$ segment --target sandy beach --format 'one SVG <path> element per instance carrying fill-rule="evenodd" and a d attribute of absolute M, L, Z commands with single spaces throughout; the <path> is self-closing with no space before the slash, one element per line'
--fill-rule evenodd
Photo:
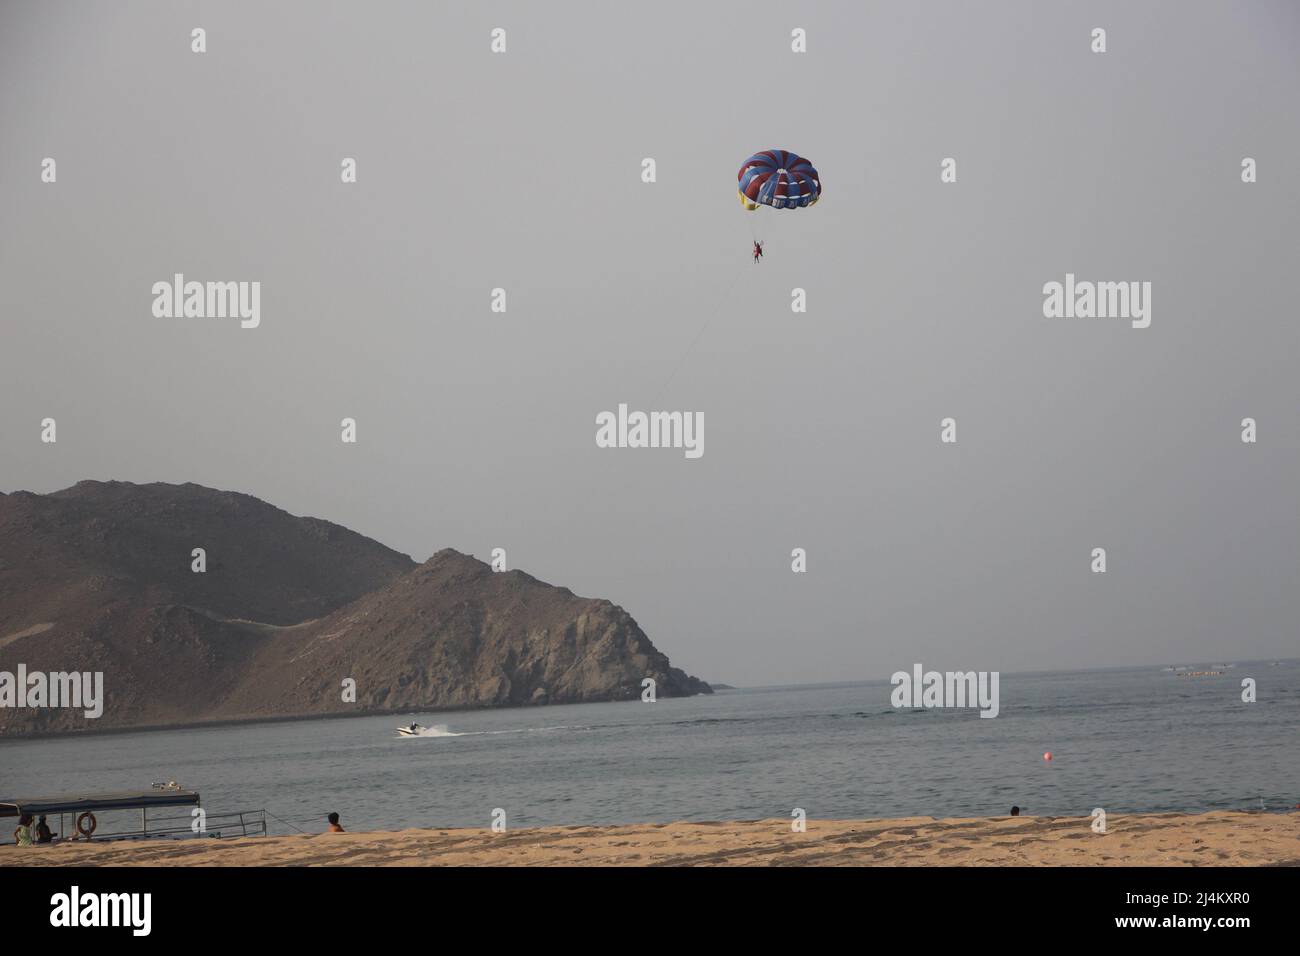
<path fill-rule="evenodd" d="M 30 848 L 0 847 L 0 866 L 110 865 L 115 866 L 697 866 L 850 866 L 873 865 L 896 866 L 1079 866 L 1300 865 L 1300 813 L 1277 814 L 1218 812 L 1203 814 L 1152 814 L 1109 817 L 1106 835 L 1092 832 L 1090 818 L 1034 817 L 936 820 L 928 817 L 862 821 L 808 821 L 807 833 L 794 833 L 786 820 L 519 829 L 500 834 L 484 829 L 417 829 L 230 839 L 97 843 L 77 842 Z"/>

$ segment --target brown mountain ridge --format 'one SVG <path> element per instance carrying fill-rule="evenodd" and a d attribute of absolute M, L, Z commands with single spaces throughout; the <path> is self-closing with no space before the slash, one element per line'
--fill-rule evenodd
<path fill-rule="evenodd" d="M 248 495 L 186 485 L 86 481 L 53 494 L 0 493 L 0 672 L 103 671 L 104 715 L 88 720 L 80 709 L 0 707 L 0 733 L 7 736 L 281 718 L 637 699 L 648 676 L 664 698 L 711 692 L 707 684 L 671 666 L 627 612 L 605 600 L 582 598 L 518 571 L 498 572 L 470 556 L 445 548 L 423 564 L 334 523 L 294 516 Z M 205 548 L 207 572 L 191 571 L 191 550 Z M 343 681 L 355 680 L 356 702 L 344 702 Z"/>

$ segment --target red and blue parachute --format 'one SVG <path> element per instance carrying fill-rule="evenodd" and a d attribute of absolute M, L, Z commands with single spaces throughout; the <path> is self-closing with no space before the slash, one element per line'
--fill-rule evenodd
<path fill-rule="evenodd" d="M 749 211 L 757 210 L 761 205 L 776 209 L 804 208 L 815 204 L 820 198 L 822 187 L 819 174 L 809 161 L 787 150 L 771 149 L 754 154 L 743 163 L 738 174 L 738 192 L 741 203 Z"/>

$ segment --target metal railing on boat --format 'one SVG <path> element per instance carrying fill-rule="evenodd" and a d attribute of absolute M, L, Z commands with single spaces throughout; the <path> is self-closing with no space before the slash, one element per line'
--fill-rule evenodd
<path fill-rule="evenodd" d="M 59 828 L 56 835 L 59 841 L 84 839 L 99 840 L 124 840 L 131 839 L 265 836 L 268 832 L 265 809 L 212 813 L 200 809 L 200 797 L 198 792 L 183 790 L 174 785 L 158 786 L 151 791 L 70 795 L 0 801 L 0 817 L 51 817 L 58 814 Z M 106 814 L 139 809 L 140 824 L 138 829 L 100 829 L 96 814 Z M 149 818 L 149 809 L 192 807 L 187 815 Z M 69 831 L 69 820 L 74 828 Z"/>
<path fill-rule="evenodd" d="M 195 831 L 193 817 L 175 817 L 149 818 L 142 809 L 139 830 L 118 830 L 108 831 L 96 830 L 92 840 L 118 840 L 164 838 L 177 839 L 200 838 L 230 838 L 268 835 L 265 810 L 238 811 L 225 813 L 206 813 L 200 830 Z"/>

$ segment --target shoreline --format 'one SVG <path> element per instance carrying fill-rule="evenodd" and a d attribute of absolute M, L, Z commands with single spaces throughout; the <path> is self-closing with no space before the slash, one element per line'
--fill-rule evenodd
<path fill-rule="evenodd" d="M 239 838 L 102 842 L 80 841 L 33 847 L 0 846 L 0 866 L 768 866 L 1300 866 L 1300 812 L 1215 811 L 1206 813 L 1118 814 L 1108 817 L 1106 834 L 1093 833 L 1091 817 L 906 818 L 871 820 L 807 820 L 807 832 L 794 833 L 788 820 L 522 828 L 499 833 L 477 828 L 415 829 Z"/>
<path fill-rule="evenodd" d="M 336 711 L 313 713 L 234 716 L 169 723 L 34 731 L 6 729 L 0 735 L 0 743 L 36 740 L 64 739 L 183 730 L 190 730 L 307 721 L 321 719 L 349 719 L 393 715 L 413 716 L 545 709 L 549 707 L 607 703 L 638 702 L 638 697 L 618 699 L 496 705 L 459 705 L 452 707 L 426 706 L 414 711 L 408 707 L 371 709 L 360 712 Z M 720 692 L 724 696 L 732 693 L 774 690 L 808 690 L 879 685 L 887 687 L 891 684 L 887 678 L 859 681 L 839 681 L 784 685 L 731 686 Z M 999 673 L 1022 677 L 1147 670 L 1159 665 L 1125 665 L 1116 667 L 1085 668 L 1061 671 L 1049 670 L 1003 671 Z M 1235 662 L 1234 667 L 1248 664 L 1300 663 L 1300 658 L 1267 658 L 1257 661 Z M 660 698 L 679 700 L 702 696 L 717 696 L 712 694 L 672 695 L 660 694 Z"/>
<path fill-rule="evenodd" d="M 582 701 L 536 704 L 461 706 L 443 708 L 429 707 L 414 711 L 408 708 L 366 710 L 358 713 L 333 711 L 320 713 L 218 718 L 213 720 L 98 728 L 31 732 L 6 730 L 0 737 L 0 745 L 9 742 L 58 739 L 63 740 L 126 734 L 222 728 L 260 724 L 274 724 L 325 719 L 356 719 L 381 716 L 416 716 L 506 711 L 539 710 L 549 707 L 615 703 L 638 703 L 639 697 L 596 701 Z M 700 694 L 681 696 L 660 694 L 660 699 L 677 700 L 706 695 Z"/>

